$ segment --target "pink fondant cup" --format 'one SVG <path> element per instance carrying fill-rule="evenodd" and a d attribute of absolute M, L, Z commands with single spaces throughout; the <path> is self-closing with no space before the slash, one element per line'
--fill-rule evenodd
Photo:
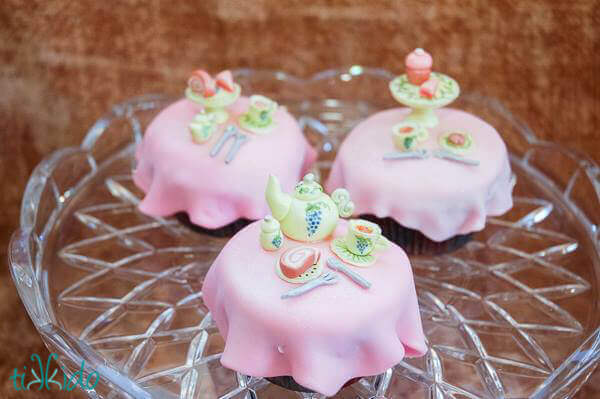
<path fill-rule="evenodd" d="M 367 214 L 382 218 L 390 218 L 405 228 L 416 230 L 434 242 L 442 242 L 458 235 L 464 235 L 484 229 L 487 216 L 501 215 L 512 207 L 512 190 L 514 185 L 505 144 L 494 128 L 479 118 L 459 110 L 444 108 L 434 111 L 439 119 L 438 125 L 429 129 L 429 138 L 417 147 L 431 151 L 441 148 L 438 141 L 440 135 L 453 131 L 468 132 L 473 138 L 475 148 L 463 156 L 480 162 L 478 167 L 432 157 L 427 159 L 383 160 L 383 154 L 396 150 L 391 133 L 394 125 L 400 122 L 411 110 L 407 108 L 396 108 L 377 113 L 356 126 L 342 144 L 333 165 L 326 187 L 328 191 L 344 186 L 350 193 L 356 207 L 355 215 Z M 386 235 L 386 227 L 382 225 Z"/>
<path fill-rule="evenodd" d="M 329 241 L 307 244 L 287 239 L 279 252 L 264 251 L 259 242 L 260 222 L 255 222 L 239 232 L 228 242 L 209 270 L 203 285 L 203 298 L 226 343 L 220 362 L 226 367 L 248 375 L 264 377 L 291 376 L 298 384 L 328 396 L 334 395 L 345 383 L 353 378 L 378 374 L 395 365 L 405 357 L 422 356 L 426 350 L 410 263 L 404 251 L 395 244 L 379 253 L 376 264 L 368 268 L 350 267 L 372 283 L 369 290 L 360 287 L 340 273 L 338 284 L 317 288 L 301 296 L 283 300 L 281 294 L 299 286 L 282 281 L 274 269 L 282 252 L 291 246 L 310 245 L 321 250 L 324 259 L 334 256 L 329 247 Z M 332 237 L 340 237 L 346 233 L 347 222 L 341 220 Z"/>
<path fill-rule="evenodd" d="M 306 140 L 294 118 L 282 106 L 274 113 L 276 124 L 270 133 L 263 135 L 254 134 L 244 130 L 237 125 L 237 118 L 248 110 L 249 98 L 241 97 L 231 106 L 227 108 L 231 118 L 220 126 L 207 142 L 198 144 L 193 141 L 187 126 L 202 107 L 187 99 L 179 100 L 165 109 L 151 122 L 136 153 L 137 167 L 133 175 L 135 183 L 147 194 L 139 206 L 142 212 L 154 216 L 167 216 L 182 211 L 187 213 L 192 223 L 207 229 L 217 229 L 242 219 L 256 220 L 266 215 L 269 210 L 264 198 L 265 182 L 270 172 L 279 175 L 283 188 L 291 190 L 304 173 L 310 168 L 316 158 L 316 152 Z M 225 164 L 224 159 L 232 143 L 226 144 L 214 159 L 208 154 L 229 124 L 235 124 L 239 131 L 249 137 L 249 141 L 242 146 L 231 163 Z"/>

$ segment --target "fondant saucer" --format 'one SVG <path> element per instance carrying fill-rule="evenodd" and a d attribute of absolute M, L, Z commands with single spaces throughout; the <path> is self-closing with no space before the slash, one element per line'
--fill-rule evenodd
<path fill-rule="evenodd" d="M 238 125 L 243 129 L 257 135 L 265 135 L 269 133 L 273 130 L 276 125 L 276 121 L 273 120 L 268 124 L 264 126 L 260 126 L 256 124 L 251 120 L 247 114 L 242 114 L 238 119 Z"/>
<path fill-rule="evenodd" d="M 348 249 L 343 237 L 339 237 L 332 240 L 330 246 L 332 251 L 345 262 L 358 267 L 369 267 L 375 263 L 376 257 L 372 253 L 367 255 L 357 255 L 353 253 Z"/>
<path fill-rule="evenodd" d="M 278 262 L 276 266 L 276 270 L 279 277 L 285 281 L 294 284 L 302 284 L 315 279 L 319 277 L 323 272 L 324 267 L 322 257 L 320 257 L 318 262 L 298 277 L 294 278 L 289 278 L 284 275 Z"/>

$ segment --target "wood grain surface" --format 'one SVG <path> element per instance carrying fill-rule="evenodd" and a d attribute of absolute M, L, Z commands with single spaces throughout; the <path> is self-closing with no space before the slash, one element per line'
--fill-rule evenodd
<path fill-rule="evenodd" d="M 541 137 L 583 150 L 600 162 L 600 2 L 591 0 L 556 1 L 552 0 L 435 1 L 413 0 L 326 1 L 322 0 L 199 0 L 195 1 L 131 0 L 80 0 L 76 1 L 4 0 L 0 4 L 0 179 L 4 187 L 0 202 L 0 256 L 6 260 L 6 243 L 17 225 L 20 200 L 28 175 L 42 158 L 58 148 L 79 144 L 87 128 L 112 104 L 137 95 L 153 92 L 179 94 L 189 70 L 200 67 L 213 71 L 239 67 L 282 69 L 304 77 L 326 68 L 355 64 L 381 67 L 402 72 L 404 55 L 414 47 L 424 47 L 434 54 L 437 69 L 447 72 L 457 79 L 465 91 L 476 91 L 500 99 Z M 0 274 L 0 398 L 76 397 L 80 394 L 15 392 L 8 377 L 13 368 L 27 364 L 30 353 L 46 353 L 12 286 L 6 267 Z M 600 377 L 596 377 L 577 397 L 586 398 L 600 397 Z"/>

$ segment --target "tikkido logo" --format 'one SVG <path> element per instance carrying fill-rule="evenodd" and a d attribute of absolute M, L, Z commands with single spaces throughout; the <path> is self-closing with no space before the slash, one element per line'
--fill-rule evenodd
<path fill-rule="evenodd" d="M 80 386 L 83 390 L 91 390 L 95 388 L 99 381 L 99 374 L 94 370 L 88 374 L 84 382 L 84 379 L 85 360 L 82 360 L 80 369 L 68 377 L 69 373 L 59 366 L 63 375 L 62 382 L 58 381 L 54 379 L 58 373 L 58 369 L 54 369 L 50 375 L 49 370 L 52 359 L 57 360 L 58 356 L 54 353 L 49 354 L 45 367 L 39 355 L 34 353 L 30 356 L 31 362 L 37 363 L 39 374 L 34 367 L 29 368 L 34 379 L 29 380 L 27 367 L 23 365 L 23 372 L 19 373 L 17 368 L 14 368 L 12 375 L 8 378 L 11 380 L 16 391 L 24 391 L 35 390 L 36 386 L 38 391 L 42 391 L 43 389 L 50 390 L 55 387 L 62 391 L 72 391 L 76 386 Z M 54 383 L 54 387 L 50 386 Z"/>

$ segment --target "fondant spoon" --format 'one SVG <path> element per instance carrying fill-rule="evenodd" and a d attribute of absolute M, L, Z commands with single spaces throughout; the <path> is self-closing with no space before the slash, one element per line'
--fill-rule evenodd
<path fill-rule="evenodd" d="M 225 159 L 225 163 L 228 164 L 234 159 L 241 146 L 246 143 L 249 139 L 248 136 L 244 135 L 245 134 L 238 133 L 235 137 L 235 141 L 227 155 Z"/>
<path fill-rule="evenodd" d="M 222 148 L 229 139 L 237 133 L 237 129 L 233 125 L 229 125 L 225 130 L 220 138 L 210 151 L 210 157 L 214 157 L 218 155 Z"/>
<path fill-rule="evenodd" d="M 454 154 L 446 150 L 440 149 L 433 152 L 433 155 L 438 158 L 449 160 L 462 163 L 473 166 L 478 166 L 480 161 L 467 158 Z"/>
<path fill-rule="evenodd" d="M 427 159 L 429 155 L 427 151 L 428 150 L 420 149 L 414 151 L 394 152 L 384 154 L 383 157 L 384 160 L 390 160 L 411 159 Z"/>

